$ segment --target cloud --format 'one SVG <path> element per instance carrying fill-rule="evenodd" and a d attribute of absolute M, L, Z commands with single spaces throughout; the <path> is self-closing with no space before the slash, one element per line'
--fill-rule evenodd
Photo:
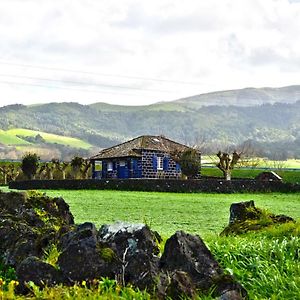
<path fill-rule="evenodd" d="M 177 98 L 215 90 L 239 88 L 247 86 L 280 86 L 299 83 L 300 23 L 300 1 L 276 0 L 215 0 L 207 1 L 185 0 L 155 0 L 149 1 L 127 0 L 91 0 L 81 1 L 59 0 L 46 1 L 26 0 L 2 0 L 0 4 L 0 66 L 2 74 L 17 75 L 21 74 L 39 78 L 52 78 L 62 81 L 56 83 L 60 88 L 55 89 L 53 82 L 7 77 L 0 77 L 0 85 L 3 96 L 0 105 L 8 104 L 7 101 L 23 101 L 27 103 L 43 101 L 79 101 L 83 103 L 102 101 L 136 104 L 149 103 L 161 100 L 172 100 Z M 90 85 L 72 85 L 75 90 L 71 90 L 66 78 L 72 81 L 89 81 Z M 48 67 L 39 69 L 19 66 L 23 64 Z M 128 86 L 128 90 L 107 86 Z M 78 72 L 59 71 L 54 69 L 78 70 Z M 143 80 L 139 77 L 164 80 Z M 20 65 L 1 64 L 1 61 Z M 11 85 L 3 81 L 16 83 Z M 106 76 L 102 74 L 123 76 Z M 172 91 L 167 93 L 157 91 Z M 136 87 L 143 89 L 138 91 Z"/>

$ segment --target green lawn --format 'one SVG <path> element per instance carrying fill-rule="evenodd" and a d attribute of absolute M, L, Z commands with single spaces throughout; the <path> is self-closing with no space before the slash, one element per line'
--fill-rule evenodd
<path fill-rule="evenodd" d="M 197 194 L 169 193 L 143 192 L 109 191 L 99 190 L 81 190 L 75 191 L 60 190 L 56 191 L 46 191 L 47 195 L 52 196 L 62 196 L 68 203 L 75 218 L 76 223 L 81 223 L 87 221 L 94 222 L 98 227 L 105 223 L 111 223 L 119 220 L 131 222 L 147 222 L 152 229 L 156 230 L 164 236 L 169 236 L 177 230 L 184 230 L 188 232 L 202 235 L 218 234 L 228 222 L 230 204 L 234 202 L 254 200 L 257 206 L 265 208 L 277 214 L 286 214 L 300 220 L 300 194 L 281 194 L 277 193 L 257 194 L 205 194 L 201 193 Z"/>

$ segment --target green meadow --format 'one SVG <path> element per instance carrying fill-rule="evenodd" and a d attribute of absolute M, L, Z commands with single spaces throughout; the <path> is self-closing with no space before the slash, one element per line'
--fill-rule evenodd
<path fill-rule="evenodd" d="M 80 139 L 60 135 L 52 134 L 44 132 L 20 128 L 13 128 L 15 129 L 10 129 L 6 131 L 0 129 L 0 142 L 6 145 L 17 146 L 28 146 L 33 145 L 27 141 L 22 139 L 22 137 L 34 137 L 39 134 L 47 143 L 59 144 L 76 148 L 88 149 L 92 147 L 90 144 Z"/>
<path fill-rule="evenodd" d="M 172 234 L 177 230 L 184 230 L 190 233 L 195 233 L 201 235 L 219 234 L 228 222 L 230 204 L 236 202 L 254 200 L 257 206 L 265 208 L 277 214 L 286 214 L 300 220 L 300 194 L 281 194 L 277 193 L 263 194 L 209 194 L 197 193 L 193 194 L 177 193 L 136 192 L 97 190 L 81 190 L 73 191 L 61 190 L 53 191 L 47 190 L 46 194 L 53 197 L 62 196 L 68 203 L 77 223 L 88 221 L 94 222 L 98 226 L 107 223 L 118 221 L 136 222 L 141 223 L 146 222 L 150 227 L 166 237 Z"/>

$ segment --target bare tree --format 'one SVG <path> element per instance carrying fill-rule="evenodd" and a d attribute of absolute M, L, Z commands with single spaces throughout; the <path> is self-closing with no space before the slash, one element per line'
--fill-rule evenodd
<path fill-rule="evenodd" d="M 57 159 L 53 159 L 52 162 L 55 166 L 57 170 L 61 172 L 62 176 L 62 179 L 65 180 L 66 178 L 66 170 L 70 164 L 69 162 L 61 162 Z"/>
<path fill-rule="evenodd" d="M 20 168 L 19 167 L 14 165 L 15 164 L 11 164 L 9 165 L 4 165 L 0 167 L 0 173 L 2 173 L 3 177 L 4 185 L 8 185 L 6 184 L 10 181 L 15 181 L 18 176 L 20 172 Z"/>
<path fill-rule="evenodd" d="M 4 165 L 0 167 L 0 172 L 3 176 L 4 181 L 4 185 L 7 185 L 7 181 L 9 172 L 9 167 L 8 165 Z"/>
<path fill-rule="evenodd" d="M 20 174 L 20 170 L 19 166 L 13 165 L 15 164 L 10 164 L 9 167 L 10 167 L 8 175 L 8 181 L 15 181 L 19 175 Z"/>
<path fill-rule="evenodd" d="M 89 160 L 84 160 L 80 169 L 81 175 L 83 179 L 88 179 L 88 173 L 91 166 L 91 161 Z"/>
<path fill-rule="evenodd" d="M 46 168 L 45 164 L 41 165 L 40 165 L 37 170 L 37 174 L 40 180 L 44 179 L 46 175 Z"/>
<path fill-rule="evenodd" d="M 219 162 L 216 164 L 219 169 L 223 172 L 224 179 L 227 180 L 231 180 L 231 176 L 232 170 L 235 166 L 241 157 L 241 153 L 238 154 L 235 150 L 230 157 L 230 155 L 228 153 L 219 151 L 217 154 L 218 159 L 219 157 Z"/>

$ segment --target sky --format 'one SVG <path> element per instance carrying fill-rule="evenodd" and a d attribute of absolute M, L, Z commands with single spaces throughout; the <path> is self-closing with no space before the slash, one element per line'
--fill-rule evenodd
<path fill-rule="evenodd" d="M 160 101 L 169 101 L 203 93 L 249 87 L 277 87 L 300 84 L 300 0 L 120 0 L 0 0 L 0 106 L 19 103 L 25 105 L 52 102 L 78 102 L 82 104 L 101 102 L 123 105 L 146 105 Z"/>

